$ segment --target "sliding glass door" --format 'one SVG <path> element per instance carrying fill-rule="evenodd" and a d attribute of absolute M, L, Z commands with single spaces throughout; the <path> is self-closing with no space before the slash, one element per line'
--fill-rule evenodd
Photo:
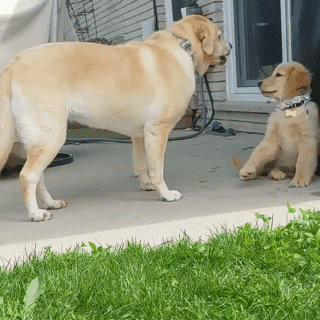
<path fill-rule="evenodd" d="M 300 0 L 291 0 L 291 11 L 292 57 L 294 61 L 297 61 L 302 63 L 313 72 L 319 67 L 320 49 L 320 1 Z"/>
<path fill-rule="evenodd" d="M 301 62 L 313 72 L 320 66 L 320 0 L 225 0 L 231 4 L 226 6 L 228 10 L 226 20 L 229 16 L 233 17 L 233 22 L 228 26 L 233 27 L 233 32 L 228 35 L 235 45 L 235 51 L 231 65 L 229 70 L 233 71 L 232 75 L 230 92 L 234 100 L 237 100 L 236 95 L 238 95 L 240 100 L 246 99 L 246 95 L 251 94 L 252 99 L 256 98 L 259 93 L 257 86 L 258 81 L 271 73 L 275 66 L 281 62 L 294 61 Z"/>
<path fill-rule="evenodd" d="M 263 78 L 273 69 L 276 64 L 280 63 L 283 59 L 281 25 L 281 8 L 279 0 L 236 0 L 234 4 L 235 6 L 235 26 L 236 48 L 237 78 L 237 87 L 252 87 L 257 85 L 259 79 Z"/>

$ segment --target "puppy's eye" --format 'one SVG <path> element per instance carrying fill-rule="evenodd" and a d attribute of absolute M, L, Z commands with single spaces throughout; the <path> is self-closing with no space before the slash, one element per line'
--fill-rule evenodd
<path fill-rule="evenodd" d="M 281 77 L 283 75 L 279 73 L 278 74 L 277 72 L 276 77 Z"/>

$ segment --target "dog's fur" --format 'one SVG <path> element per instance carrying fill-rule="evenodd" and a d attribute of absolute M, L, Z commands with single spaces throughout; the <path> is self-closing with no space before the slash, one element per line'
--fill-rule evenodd
<path fill-rule="evenodd" d="M 66 140 L 67 119 L 73 120 L 91 127 L 111 130 L 131 137 L 133 146 L 134 172 L 138 177 L 143 190 L 157 190 L 163 200 L 169 201 L 180 200 L 181 194 L 177 191 L 169 191 L 163 178 L 164 156 L 168 137 L 170 132 L 183 115 L 195 90 L 196 74 L 203 75 L 210 65 L 224 64 L 232 46 L 220 38 L 221 32 L 214 23 L 201 15 L 187 17 L 171 25 L 167 30 L 157 32 L 147 40 L 142 42 L 130 42 L 123 45 L 111 46 L 89 43 L 59 43 L 43 45 L 24 51 L 13 60 L 2 73 L 0 79 L 0 169 L 3 167 L 16 139 L 22 143 L 26 152 L 26 162 L 20 174 L 20 181 L 29 219 L 33 221 L 49 220 L 52 216 L 46 209 L 57 209 L 67 206 L 64 201 L 52 199 L 45 186 L 43 172 L 54 158 Z M 187 39 L 191 45 L 190 53 L 182 47 L 181 43 Z M 44 204 L 44 210 L 37 207 L 36 192 Z"/>
<path fill-rule="evenodd" d="M 287 113 L 287 110 L 277 110 L 270 115 L 265 136 L 261 143 L 255 148 L 250 157 L 239 173 L 241 180 L 248 180 L 253 179 L 266 170 L 272 179 L 279 180 L 286 178 L 286 172 L 295 172 L 294 177 L 290 184 L 293 187 L 304 187 L 309 185 L 315 172 L 317 166 L 319 123 L 318 106 L 313 102 L 309 101 L 303 106 L 292 109 L 293 113 Z M 310 72 L 300 63 L 293 62 L 278 65 L 271 76 L 265 79 L 259 84 L 261 92 L 264 96 L 273 98 L 280 102 L 286 101 L 296 96 L 302 96 L 310 92 L 310 83 L 311 79 Z M 234 163 L 235 167 L 240 165 L 236 163 L 237 159 L 234 158 Z"/>

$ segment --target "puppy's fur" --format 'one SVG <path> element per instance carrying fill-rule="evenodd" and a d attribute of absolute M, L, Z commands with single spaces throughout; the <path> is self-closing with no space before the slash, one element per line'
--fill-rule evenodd
<path fill-rule="evenodd" d="M 247 162 L 239 172 L 240 179 L 245 180 L 253 179 L 266 170 L 272 179 L 279 180 L 286 178 L 286 172 L 294 172 L 294 177 L 290 184 L 293 187 L 304 187 L 309 185 L 315 172 L 317 166 L 319 123 L 318 106 L 313 102 L 309 101 L 302 105 L 290 109 L 282 110 L 278 109 L 270 115 L 265 136 L 261 143 L 255 148 Z M 310 83 L 311 79 L 310 72 L 302 65 L 293 61 L 292 63 L 280 64 L 274 71 L 271 76 L 265 79 L 259 84 L 261 92 L 264 96 L 273 98 L 280 102 L 286 102 L 295 97 L 304 95 L 310 92 Z M 234 165 L 236 165 L 234 158 Z"/>
<path fill-rule="evenodd" d="M 134 173 L 138 176 L 142 190 L 157 190 L 161 198 L 167 201 L 180 200 L 181 194 L 177 191 L 170 191 L 163 179 L 164 156 L 169 133 L 184 113 L 195 89 L 196 73 L 203 75 L 210 65 L 224 64 L 232 46 L 221 38 L 221 31 L 205 17 L 196 15 L 187 17 L 172 24 L 168 30 L 157 32 L 144 42 L 132 42 L 123 45 L 111 46 L 89 43 L 58 43 L 43 45 L 24 51 L 13 60 L 2 73 L 0 79 L 0 169 L 3 167 L 15 141 L 20 141 L 25 149 L 27 159 L 20 175 L 20 181 L 29 219 L 33 221 L 47 220 L 52 217 L 48 209 L 58 209 L 67 205 L 64 201 L 52 199 L 45 186 L 43 171 L 49 165 L 65 142 L 68 119 L 93 127 L 112 130 L 130 136 L 133 144 Z M 36 192 L 44 204 L 44 210 L 38 207 Z M 183 44 L 187 39 L 190 45 L 183 48 Z"/>

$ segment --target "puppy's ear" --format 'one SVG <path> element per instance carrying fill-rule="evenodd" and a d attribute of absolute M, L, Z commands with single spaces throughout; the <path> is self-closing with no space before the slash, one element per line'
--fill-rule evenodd
<path fill-rule="evenodd" d="M 201 25 L 198 30 L 196 34 L 197 38 L 202 42 L 202 45 L 203 51 L 210 55 L 213 53 L 214 45 L 214 41 L 213 37 L 212 32 L 209 28 L 209 27 L 205 25 Z"/>
<path fill-rule="evenodd" d="M 296 67 L 292 67 L 289 71 L 288 73 L 286 85 L 286 96 L 288 97 L 292 97 L 305 94 L 310 88 L 311 80 L 310 72 L 307 69 L 306 71 L 302 70 L 301 69 Z"/>

